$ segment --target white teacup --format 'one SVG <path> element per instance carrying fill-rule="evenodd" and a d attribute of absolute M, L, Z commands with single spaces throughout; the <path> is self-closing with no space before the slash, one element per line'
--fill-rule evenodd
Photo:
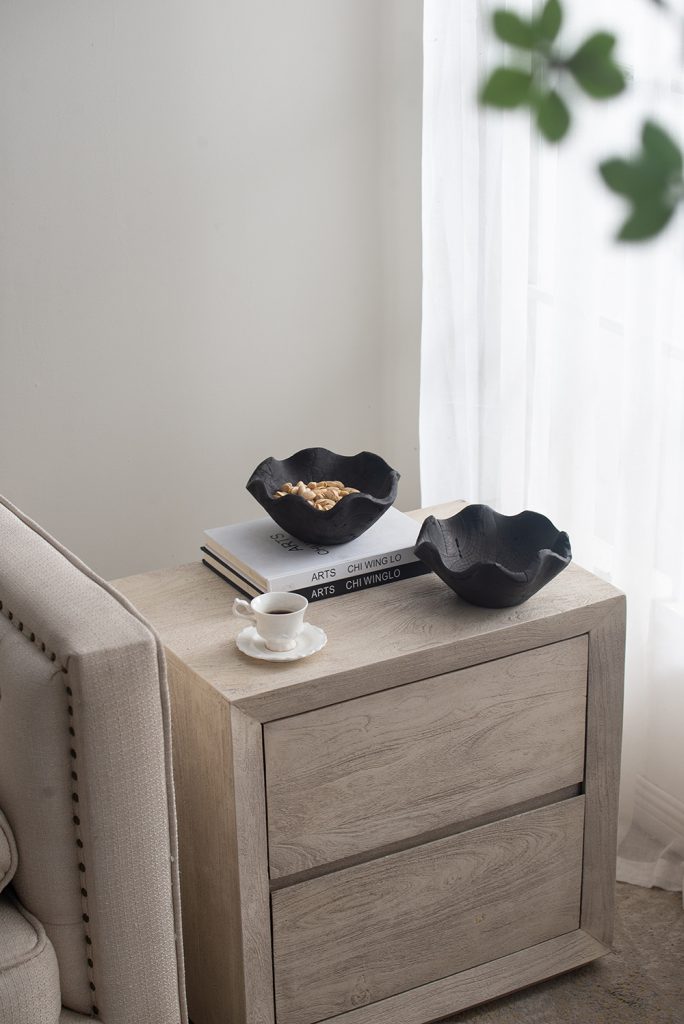
<path fill-rule="evenodd" d="M 271 592 L 256 597 L 250 602 L 236 597 L 233 606 L 233 611 L 236 616 L 250 619 L 255 623 L 257 632 L 261 636 L 269 650 L 277 652 L 291 651 L 295 648 L 298 636 L 303 626 L 305 612 L 308 605 L 307 599 L 298 594 L 286 592 Z"/>

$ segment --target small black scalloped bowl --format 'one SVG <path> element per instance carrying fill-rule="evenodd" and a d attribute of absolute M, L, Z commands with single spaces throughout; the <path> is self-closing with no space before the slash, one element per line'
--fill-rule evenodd
<path fill-rule="evenodd" d="M 356 539 L 378 520 L 395 501 L 400 474 L 389 466 L 381 457 L 369 452 L 361 452 L 353 456 L 342 456 L 321 447 L 304 449 L 284 460 L 266 459 L 255 469 L 246 485 L 247 489 L 279 526 L 288 533 L 306 543 L 325 545 L 343 544 Z M 357 488 L 360 493 L 347 495 L 330 510 L 323 512 L 314 509 L 298 494 L 276 499 L 272 495 L 287 481 L 294 483 L 300 481 L 339 480 L 348 486 Z"/>
<path fill-rule="evenodd" d="M 486 505 L 472 504 L 445 521 L 429 516 L 421 528 L 415 548 L 415 554 L 456 593 L 469 603 L 483 607 L 500 608 L 521 604 L 542 588 L 568 565 L 572 557 L 568 533 L 559 531 L 547 517 L 532 511 L 525 511 L 513 516 L 504 516 Z"/>

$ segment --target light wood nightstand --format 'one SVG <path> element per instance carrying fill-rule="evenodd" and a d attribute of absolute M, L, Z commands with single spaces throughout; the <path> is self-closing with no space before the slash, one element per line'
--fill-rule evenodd
<path fill-rule="evenodd" d="M 606 953 L 612 928 L 624 641 L 624 597 L 611 586 L 573 564 L 522 607 L 500 610 L 477 609 L 460 601 L 432 575 L 313 604 L 308 617 L 328 632 L 328 646 L 308 660 L 277 665 L 250 661 L 237 651 L 233 639 L 244 624 L 231 617 L 234 592 L 198 563 L 121 580 L 116 584 L 158 630 L 166 650 L 170 677 L 188 997 L 193 1024 L 421 1024 L 586 963 Z M 460 503 L 432 510 L 443 517 L 456 511 Z"/>

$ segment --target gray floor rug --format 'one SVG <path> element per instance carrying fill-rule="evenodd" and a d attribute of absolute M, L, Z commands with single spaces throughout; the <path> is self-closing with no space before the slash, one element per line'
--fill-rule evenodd
<path fill-rule="evenodd" d="M 684 913 L 681 894 L 641 888 L 618 883 L 614 951 L 600 960 L 581 969 L 448 1019 L 456 1024 L 603 1024 L 684 1024 Z"/>

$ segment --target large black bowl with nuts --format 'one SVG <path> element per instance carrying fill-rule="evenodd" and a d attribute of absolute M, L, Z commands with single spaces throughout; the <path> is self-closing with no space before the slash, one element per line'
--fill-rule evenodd
<path fill-rule="evenodd" d="M 523 603 L 548 583 L 569 564 L 572 556 L 568 534 L 558 530 L 548 518 L 534 511 L 525 511 L 513 516 L 502 515 L 486 505 L 474 504 L 467 506 L 451 518 L 443 520 L 430 516 L 423 522 L 414 552 L 431 569 L 458 595 L 471 604 L 493 608 L 511 607 Z"/>
<path fill-rule="evenodd" d="M 377 455 L 369 452 L 361 452 L 353 456 L 342 456 L 324 448 L 306 448 L 283 460 L 268 458 L 257 466 L 246 485 L 247 489 L 279 526 L 289 534 L 308 544 L 329 545 L 347 543 L 359 537 L 380 518 L 395 501 L 400 474 Z M 283 488 L 287 483 L 293 489 L 287 492 Z M 324 491 L 329 491 L 330 497 L 324 497 Z"/>

